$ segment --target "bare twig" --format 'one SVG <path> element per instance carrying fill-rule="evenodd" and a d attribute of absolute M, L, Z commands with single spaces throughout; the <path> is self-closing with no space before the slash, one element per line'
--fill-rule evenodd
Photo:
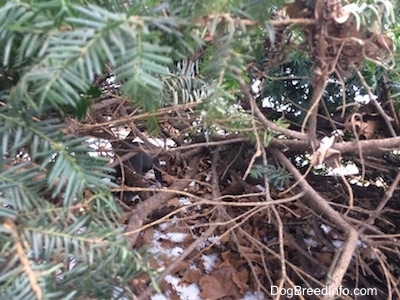
<path fill-rule="evenodd" d="M 395 137 L 391 138 L 379 139 L 364 140 L 360 140 L 359 143 L 360 148 L 364 155 L 374 155 L 386 153 L 391 151 L 400 149 L 400 137 Z M 292 140 L 273 138 L 270 145 L 291 154 L 295 153 L 299 153 L 312 150 L 311 144 L 306 141 Z M 359 151 L 356 140 L 349 142 L 339 142 L 334 144 L 332 148 L 338 150 L 343 154 L 350 155 L 358 155 Z"/>
<path fill-rule="evenodd" d="M 310 208 L 318 213 L 326 216 L 343 231 L 347 236 L 341 251 L 341 255 L 332 273 L 332 277 L 329 278 L 328 287 L 333 291 L 339 288 L 343 278 L 348 268 L 357 245 L 358 234 L 356 230 L 344 219 L 342 215 L 332 208 L 325 199 L 318 194 L 309 184 L 302 176 L 297 169 L 280 151 L 272 150 L 275 156 L 293 175 L 295 179 L 300 180 L 299 184 L 303 191 L 306 193 L 308 205 Z M 328 295 L 325 299 L 333 299 L 334 295 Z"/>
<path fill-rule="evenodd" d="M 157 283 L 160 284 L 165 277 L 166 276 L 172 273 L 176 266 L 180 263 L 189 255 L 194 251 L 211 236 L 214 232 L 217 226 L 215 224 L 214 226 L 210 226 L 204 233 L 191 244 L 175 259 L 173 264 L 169 265 L 158 277 L 157 279 Z M 154 288 L 153 286 L 149 286 L 138 298 L 138 300 L 145 300 L 149 299 L 152 292 L 153 292 Z"/>
<path fill-rule="evenodd" d="M 396 178 L 395 178 L 390 187 L 385 193 L 379 204 L 373 214 L 365 221 L 363 226 L 358 231 L 360 234 L 367 228 L 366 225 L 372 225 L 380 214 L 387 203 L 391 198 L 396 188 L 398 188 L 400 180 L 400 171 L 398 171 Z"/>
<path fill-rule="evenodd" d="M 240 88 L 246 99 L 254 108 L 254 113 L 255 115 L 264 126 L 269 129 L 293 138 L 301 140 L 308 140 L 308 136 L 306 134 L 298 132 L 297 131 L 284 128 L 277 125 L 273 122 L 267 119 L 258 107 L 253 96 L 250 92 L 248 87 L 243 83 L 240 83 Z"/>
<path fill-rule="evenodd" d="M 369 86 L 362 75 L 361 72 L 356 69 L 355 69 L 358 76 L 362 84 L 367 91 L 370 98 L 370 101 L 375 107 L 384 120 L 387 127 L 393 137 L 396 137 L 397 135 L 392 125 L 391 121 L 392 121 L 390 116 L 388 116 L 381 106 L 376 100 Z"/>
<path fill-rule="evenodd" d="M 172 193 L 163 192 L 160 188 L 160 192 L 140 203 L 136 207 L 129 219 L 128 225 L 125 230 L 127 237 L 130 241 L 131 248 L 135 245 L 135 244 L 139 234 L 136 229 L 141 227 L 149 214 L 161 206 L 164 203 L 176 195 Z M 198 159 L 194 158 L 189 164 L 188 172 L 185 178 L 191 178 L 197 171 Z M 175 183 L 169 188 L 179 190 L 183 189 L 191 182 L 187 180 L 182 180 Z"/>

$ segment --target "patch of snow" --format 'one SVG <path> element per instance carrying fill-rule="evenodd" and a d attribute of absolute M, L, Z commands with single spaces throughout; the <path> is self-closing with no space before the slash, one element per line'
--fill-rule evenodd
<path fill-rule="evenodd" d="M 265 299 L 264 297 L 264 293 L 260 292 L 261 293 L 255 292 L 247 292 L 243 295 L 245 296 L 240 300 L 256 300 Z"/>
<path fill-rule="evenodd" d="M 211 172 L 206 172 L 206 176 L 204 180 L 207 182 L 211 181 L 212 175 L 211 177 Z"/>
<path fill-rule="evenodd" d="M 210 273 L 214 268 L 218 258 L 218 255 L 215 253 L 213 253 L 209 255 L 202 255 L 203 263 L 205 269 L 207 273 Z"/>
<path fill-rule="evenodd" d="M 366 248 L 369 246 L 367 244 L 359 239 L 357 241 L 357 246 L 362 248 Z"/>
<path fill-rule="evenodd" d="M 192 263 L 189 267 L 189 269 L 194 270 L 200 270 L 199 267 L 193 264 Z"/>
<path fill-rule="evenodd" d="M 357 166 L 354 164 L 347 164 L 346 166 L 342 165 L 336 168 L 335 168 L 328 172 L 328 175 L 333 176 L 345 175 L 344 176 L 350 175 L 354 175 L 359 174 L 359 170 Z"/>
<path fill-rule="evenodd" d="M 169 228 L 172 224 L 171 222 L 166 222 L 162 223 L 158 225 L 161 230 L 164 231 Z"/>
<path fill-rule="evenodd" d="M 199 287 L 197 284 L 193 283 L 189 285 L 180 285 L 180 278 L 175 276 L 169 275 L 165 276 L 165 281 L 173 286 L 176 291 L 180 297 L 180 300 L 201 300 L 200 295 L 199 297 L 200 292 L 201 292 Z"/>
<path fill-rule="evenodd" d="M 356 95 L 354 98 L 355 101 L 362 104 L 368 104 L 370 102 L 371 98 L 375 100 L 378 98 L 376 95 L 372 95 L 372 97 L 369 96 L 371 95 L 365 94 L 366 95 L 362 95 L 358 94 L 360 95 Z"/>
<path fill-rule="evenodd" d="M 156 256 L 159 254 L 164 254 L 168 257 L 177 257 L 183 253 L 184 249 L 181 247 L 176 246 L 176 247 L 168 249 L 163 248 L 160 242 L 154 242 L 151 249 L 149 251 L 155 255 Z"/>
<path fill-rule="evenodd" d="M 259 191 L 260 189 L 260 192 L 264 193 L 266 191 L 265 187 L 260 184 L 257 184 L 256 187 Z"/>
<path fill-rule="evenodd" d="M 356 177 L 349 180 L 350 183 L 352 184 L 356 184 L 357 186 L 366 187 L 370 186 L 371 183 L 368 181 L 363 180 L 360 175 L 358 178 Z"/>
<path fill-rule="evenodd" d="M 260 88 L 261 82 L 259 79 L 257 79 L 252 83 L 251 88 L 253 93 L 258 93 L 260 92 Z"/>
<path fill-rule="evenodd" d="M 181 247 L 177 246 L 172 248 L 165 248 L 163 247 L 161 242 L 157 240 L 164 234 L 163 234 L 156 230 L 153 236 L 152 247 L 148 250 L 152 253 L 157 257 L 157 255 L 162 254 L 166 255 L 168 257 L 177 257 L 181 255 L 184 251 L 185 250 Z"/>
<path fill-rule="evenodd" d="M 331 227 L 328 226 L 324 224 L 321 224 L 320 227 L 324 232 L 326 234 L 327 234 L 331 231 Z"/>
<path fill-rule="evenodd" d="M 211 236 L 207 238 L 207 240 L 210 244 L 219 245 L 220 245 L 220 237 L 216 236 Z"/>
<path fill-rule="evenodd" d="M 158 231 L 155 231 L 154 234 L 154 238 L 159 239 L 167 239 L 173 242 L 178 243 L 183 242 L 185 238 L 187 235 L 186 233 L 176 232 L 172 232 L 162 233 Z"/>
<path fill-rule="evenodd" d="M 333 239 L 332 244 L 335 246 L 333 247 L 340 248 L 343 246 L 343 241 L 339 240 L 334 240 Z"/>
<path fill-rule="evenodd" d="M 216 236 L 211 236 L 209 237 L 199 245 L 199 248 L 202 249 L 208 247 L 210 247 L 210 245 L 220 245 L 220 237 Z M 193 229 L 197 227 L 196 226 L 192 226 Z M 194 238 L 196 238 L 195 236 Z"/>
<path fill-rule="evenodd" d="M 179 198 L 178 204 L 181 206 L 184 206 L 192 204 L 192 203 L 189 197 L 183 197 Z"/>
<path fill-rule="evenodd" d="M 305 242 L 307 246 L 313 247 L 317 247 L 318 245 L 318 243 L 313 239 L 309 238 L 305 238 L 304 241 Z"/>
<path fill-rule="evenodd" d="M 171 299 L 163 294 L 157 294 L 150 297 L 152 298 L 149 299 L 154 300 L 169 300 Z"/>

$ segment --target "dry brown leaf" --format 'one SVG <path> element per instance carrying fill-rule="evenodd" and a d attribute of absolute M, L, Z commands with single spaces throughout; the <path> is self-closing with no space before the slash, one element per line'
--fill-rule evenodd
<path fill-rule="evenodd" d="M 232 279 L 239 289 L 241 294 L 244 294 L 249 288 L 249 287 L 246 283 L 249 279 L 249 271 L 245 269 L 243 269 L 239 272 L 234 272 L 233 275 Z"/>
<path fill-rule="evenodd" d="M 191 265 L 187 262 L 183 261 L 178 264 L 174 263 L 175 265 L 175 267 L 171 273 L 174 274 L 179 273 L 179 274 L 184 271 L 188 269 L 190 266 Z"/>
<path fill-rule="evenodd" d="M 220 236 L 220 242 L 223 244 L 227 243 L 229 241 L 230 237 L 230 233 L 226 234 L 222 235 L 224 236 Z"/>
<path fill-rule="evenodd" d="M 231 254 L 231 251 L 226 251 L 222 253 L 221 252 L 221 256 L 222 260 L 230 260 L 232 252 Z"/>
<path fill-rule="evenodd" d="M 226 267 L 231 268 L 232 266 L 231 262 L 229 260 L 226 260 L 222 261 L 219 265 L 217 270 L 221 268 Z"/>
<path fill-rule="evenodd" d="M 333 258 L 333 254 L 328 252 L 314 252 L 315 257 L 322 263 L 325 265 L 329 266 L 332 262 Z"/>
<path fill-rule="evenodd" d="M 218 269 L 213 270 L 211 274 L 203 277 L 200 281 L 200 287 L 202 291 L 200 296 L 205 299 L 219 299 L 222 297 L 232 297 L 235 299 L 240 299 L 241 297 L 240 291 L 238 287 L 233 280 L 234 275 L 236 271 L 230 264 L 230 263 L 226 261 L 221 263 L 228 266 L 218 267 Z"/>
<path fill-rule="evenodd" d="M 199 284 L 202 291 L 199 296 L 203 298 L 201 299 L 211 299 L 209 300 L 219 299 L 223 297 L 227 296 L 227 294 L 224 288 L 224 284 L 218 281 L 218 279 L 213 276 L 207 275 L 206 275 L 200 280 Z"/>
<path fill-rule="evenodd" d="M 203 275 L 201 271 L 197 268 L 188 267 L 186 272 L 185 273 L 182 278 L 182 282 L 185 282 L 190 284 L 193 283 L 198 283 Z"/>
<path fill-rule="evenodd" d="M 152 227 L 148 227 L 150 228 L 147 228 L 144 232 L 142 236 L 143 243 L 147 245 L 151 244 L 151 243 L 153 239 L 154 233 L 154 228 Z"/>
<path fill-rule="evenodd" d="M 177 197 L 175 197 L 171 199 L 167 202 L 166 206 L 168 207 L 172 207 L 175 208 L 179 206 L 179 198 Z"/>

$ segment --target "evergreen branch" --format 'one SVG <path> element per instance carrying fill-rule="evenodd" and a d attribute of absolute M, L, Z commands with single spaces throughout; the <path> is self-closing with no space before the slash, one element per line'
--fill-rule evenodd
<path fill-rule="evenodd" d="M 30 263 L 25 253 L 24 249 L 22 245 L 21 238 L 18 233 L 18 229 L 15 225 L 10 219 L 6 219 L 4 223 L 4 228 L 11 231 L 11 235 L 14 239 L 16 251 L 25 272 L 29 279 L 30 285 L 35 294 L 38 299 L 42 299 L 42 290 L 38 283 L 37 277 L 35 273 L 30 266 Z"/>

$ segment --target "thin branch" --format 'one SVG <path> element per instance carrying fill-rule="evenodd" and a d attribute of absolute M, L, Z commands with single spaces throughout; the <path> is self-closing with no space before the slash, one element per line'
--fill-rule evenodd
<path fill-rule="evenodd" d="M 364 222 L 364 226 L 361 227 L 359 231 L 360 235 L 367 227 L 367 225 L 372 225 L 378 217 L 386 205 L 389 200 L 391 199 L 396 188 L 398 188 L 400 180 L 400 171 L 398 171 L 396 178 L 395 178 L 390 187 L 385 193 L 379 204 L 373 214 Z"/>
<path fill-rule="evenodd" d="M 308 121 L 308 137 L 310 141 L 316 140 L 317 122 L 318 110 L 318 106 L 323 96 L 328 80 L 328 74 L 322 74 L 317 81 L 313 87 L 313 93 L 311 101 L 311 106 L 306 115 L 303 121 L 301 131 L 304 135 L 306 125 Z"/>
<path fill-rule="evenodd" d="M 387 127 L 393 137 L 396 137 L 397 135 L 391 123 L 392 119 L 390 116 L 388 116 L 379 103 L 375 99 L 370 87 L 369 86 L 362 75 L 361 72 L 356 69 L 355 69 L 358 76 L 362 84 L 367 91 L 370 98 L 370 101 L 375 107 L 384 120 Z"/>
<path fill-rule="evenodd" d="M 296 180 L 299 180 L 299 184 L 304 192 L 306 193 L 307 205 L 314 211 L 326 216 L 343 231 L 347 236 L 346 240 L 342 248 L 341 255 L 333 271 L 332 276 L 327 284 L 331 291 L 338 289 L 341 285 L 342 280 L 346 273 L 352 259 L 352 256 L 355 251 L 357 246 L 358 234 L 356 230 L 344 219 L 342 215 L 332 208 L 324 198 L 314 190 L 310 184 L 305 180 L 297 169 L 280 151 L 272 150 L 273 155 L 290 171 Z M 334 295 L 329 295 L 324 299 L 333 299 Z"/>
<path fill-rule="evenodd" d="M 359 141 L 359 145 L 364 155 L 377 155 L 389 152 L 395 150 L 400 150 L 400 137 L 394 137 L 390 138 L 378 139 L 365 140 Z M 308 152 L 312 151 L 311 145 L 308 141 L 300 140 L 291 140 L 285 139 L 273 138 L 270 144 L 272 147 L 291 154 L 295 153 L 299 154 L 308 151 Z M 350 142 L 340 142 L 333 144 L 332 149 L 339 150 L 342 154 L 351 155 L 358 155 L 359 151 L 357 144 L 357 141 L 352 141 Z"/>
<path fill-rule="evenodd" d="M 217 227 L 217 225 L 212 225 L 198 238 L 191 244 L 176 258 L 175 257 L 174 263 L 170 264 L 158 277 L 157 279 L 157 283 L 160 284 L 165 277 L 173 272 L 173 271 L 176 267 L 178 265 L 189 255 L 194 251 L 212 235 L 213 235 L 215 230 Z M 154 289 L 154 288 L 151 284 L 138 298 L 138 300 L 142 300 L 149 299 Z"/>
<path fill-rule="evenodd" d="M 281 127 L 277 125 L 271 121 L 266 118 L 260 110 L 256 103 L 254 98 L 252 94 L 250 93 L 249 89 L 244 83 L 240 83 L 240 88 L 247 101 L 253 105 L 254 109 L 254 113 L 255 115 L 264 126 L 270 130 L 272 130 L 290 137 L 301 140 L 308 140 L 308 138 L 307 134 L 305 134 L 292 130 Z"/>
<path fill-rule="evenodd" d="M 148 215 L 153 211 L 160 207 L 164 203 L 176 195 L 173 193 L 163 192 L 162 188 L 160 191 L 153 196 L 138 204 L 129 219 L 128 225 L 125 230 L 125 234 L 130 241 L 131 246 L 132 248 L 135 244 L 140 232 L 135 229 L 141 228 Z M 190 163 L 188 168 L 188 172 L 186 176 L 187 179 L 192 178 L 196 172 L 199 158 L 195 157 Z M 191 182 L 188 180 L 182 180 L 173 184 L 169 189 L 182 190 Z"/>

